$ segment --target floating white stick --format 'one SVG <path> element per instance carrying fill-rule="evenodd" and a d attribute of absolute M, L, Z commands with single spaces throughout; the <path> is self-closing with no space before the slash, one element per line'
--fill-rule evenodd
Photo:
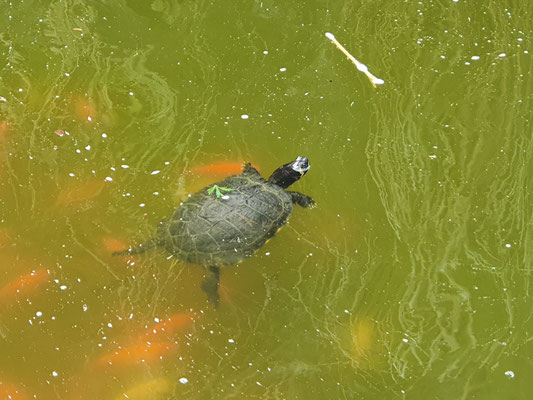
<path fill-rule="evenodd" d="M 378 78 L 369 72 L 368 67 L 360 62 L 354 57 L 340 44 L 332 33 L 326 31 L 325 36 L 332 41 L 332 43 L 352 61 L 358 70 L 362 72 L 367 76 L 374 88 L 378 85 L 385 84 L 384 80 Z"/>

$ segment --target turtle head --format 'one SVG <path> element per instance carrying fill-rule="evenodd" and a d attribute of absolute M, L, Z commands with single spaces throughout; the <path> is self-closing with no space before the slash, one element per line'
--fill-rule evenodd
<path fill-rule="evenodd" d="M 306 174 L 310 167 L 308 160 L 308 158 L 304 157 L 298 156 L 296 160 L 283 165 L 273 172 L 268 181 L 270 183 L 275 184 L 285 189 L 297 181 Z"/>

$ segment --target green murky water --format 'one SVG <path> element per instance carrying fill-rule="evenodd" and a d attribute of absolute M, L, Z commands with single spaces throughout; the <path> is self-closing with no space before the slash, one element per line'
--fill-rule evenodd
<path fill-rule="evenodd" d="M 526 399 L 531 395 L 533 359 L 531 280 L 533 249 L 532 27 L 533 3 L 526 1 L 317 1 L 302 2 L 153 0 L 88 2 L 71 0 L 0 2 L 0 262 L 0 397 L 18 399 L 328 399 Z M 203 268 L 184 264 L 157 250 L 134 258 L 109 256 L 112 251 L 149 238 L 159 222 L 189 194 L 222 177 L 225 171 L 202 170 L 206 165 L 252 161 L 265 175 L 299 154 L 309 157 L 312 171 L 293 187 L 317 200 L 317 209 L 295 209 L 288 225 L 256 255 L 235 268 L 224 268 L 221 280 L 222 305 L 215 311 L 200 289 Z M 323 34 L 329 31 L 386 84 L 375 88 Z M 168 332 L 151 334 L 146 330 L 169 317 Z"/>

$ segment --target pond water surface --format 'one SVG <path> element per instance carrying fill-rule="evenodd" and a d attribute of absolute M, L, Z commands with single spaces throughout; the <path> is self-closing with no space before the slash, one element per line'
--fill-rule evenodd
<path fill-rule="evenodd" d="M 528 399 L 533 388 L 533 322 L 530 280 L 533 270 L 532 1 L 451 0 L 227 1 L 155 0 L 139 1 L 0 1 L 0 398 L 31 399 Z M 158 223 L 192 193 L 236 171 L 244 161 L 251 161 L 264 176 L 299 155 L 310 158 L 311 171 L 291 188 L 315 198 L 316 209 L 295 208 L 288 224 L 256 254 L 239 265 L 221 269 L 221 305 L 215 310 L 200 288 L 205 269 L 183 263 L 160 249 L 134 256 L 112 257 L 112 252 L 152 238 Z M 375 87 L 324 35 L 329 31 L 384 84 Z"/>

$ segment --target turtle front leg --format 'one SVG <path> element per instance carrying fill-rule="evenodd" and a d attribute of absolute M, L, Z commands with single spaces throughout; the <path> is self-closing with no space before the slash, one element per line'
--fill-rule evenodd
<path fill-rule="evenodd" d="M 287 191 L 287 193 L 291 195 L 293 203 L 299 205 L 304 208 L 310 208 L 316 206 L 315 202 L 311 197 L 306 195 L 299 192 L 291 191 Z"/>
<path fill-rule="evenodd" d="M 207 270 L 206 274 L 203 281 L 201 285 L 202 290 L 206 293 L 209 301 L 214 304 L 215 307 L 217 307 L 219 303 L 219 294 L 218 290 L 220 277 L 220 271 L 219 267 L 214 266 L 210 266 Z"/>

